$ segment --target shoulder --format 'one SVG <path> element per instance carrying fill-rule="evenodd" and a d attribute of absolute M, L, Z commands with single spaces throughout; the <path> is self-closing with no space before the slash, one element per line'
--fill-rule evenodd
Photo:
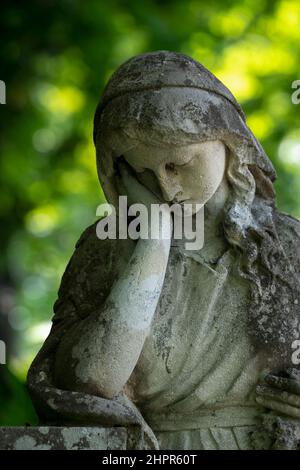
<path fill-rule="evenodd" d="M 274 213 L 274 220 L 278 236 L 286 255 L 294 269 L 300 274 L 300 221 L 293 217 L 285 213 L 276 210 Z"/>
<path fill-rule="evenodd" d="M 62 278 L 58 294 L 58 299 L 54 305 L 55 319 L 61 316 L 59 311 L 64 310 L 68 304 L 70 310 L 76 310 L 78 316 L 86 316 L 95 306 L 99 306 L 106 298 L 114 282 L 129 260 L 135 246 L 133 240 L 126 240 L 112 239 L 100 240 L 97 236 L 96 231 L 97 221 L 84 231 L 75 245 L 75 250 L 68 263 Z"/>

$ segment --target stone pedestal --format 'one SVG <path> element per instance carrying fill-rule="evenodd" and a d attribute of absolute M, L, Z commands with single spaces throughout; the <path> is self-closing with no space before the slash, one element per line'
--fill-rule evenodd
<path fill-rule="evenodd" d="M 39 427 L 0 427 L 0 450 L 125 450 L 127 447 L 127 431 L 125 428 L 117 427 L 112 428 L 92 427 L 51 427 L 41 426 Z"/>

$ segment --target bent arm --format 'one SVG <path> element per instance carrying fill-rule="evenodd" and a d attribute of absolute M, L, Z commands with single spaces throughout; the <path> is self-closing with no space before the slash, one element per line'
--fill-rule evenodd
<path fill-rule="evenodd" d="M 130 376 L 137 362 L 147 336 L 149 332 L 152 319 L 155 312 L 163 284 L 169 255 L 171 241 L 163 233 L 161 239 L 155 240 L 139 240 L 126 267 L 112 288 L 100 311 L 96 311 L 72 327 L 63 337 L 56 353 L 55 372 L 55 379 L 58 386 L 76 391 L 84 391 L 109 398 L 120 392 Z M 171 226 L 165 227 L 170 233 Z"/>

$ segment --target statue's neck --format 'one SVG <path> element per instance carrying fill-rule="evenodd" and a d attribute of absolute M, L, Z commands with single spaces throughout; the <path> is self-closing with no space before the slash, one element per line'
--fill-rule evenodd
<path fill-rule="evenodd" d="M 218 232 L 219 226 L 222 220 L 224 207 L 226 203 L 228 197 L 229 191 L 228 183 L 226 177 L 224 177 L 220 185 L 215 193 L 211 198 L 205 205 L 205 224 L 207 231 L 212 232 Z"/>
<path fill-rule="evenodd" d="M 205 204 L 204 211 L 204 245 L 200 252 L 201 255 L 205 261 L 212 263 L 220 258 L 224 252 L 228 249 L 228 245 L 224 236 L 222 223 L 223 217 L 223 211 L 228 197 L 229 191 L 228 182 L 225 176 L 216 192 L 209 201 Z"/>
<path fill-rule="evenodd" d="M 203 248 L 199 250 L 198 254 L 202 257 L 205 262 L 213 264 L 219 259 L 228 248 L 228 244 L 224 236 L 222 220 L 223 220 L 223 212 L 229 193 L 229 188 L 225 176 L 216 192 L 209 201 L 205 204 L 204 211 L 204 244 Z M 173 240 L 173 246 L 183 246 L 188 241 L 183 236 L 183 240 Z M 198 226 L 195 222 L 194 227 Z M 192 216 L 196 218 L 196 215 Z"/>

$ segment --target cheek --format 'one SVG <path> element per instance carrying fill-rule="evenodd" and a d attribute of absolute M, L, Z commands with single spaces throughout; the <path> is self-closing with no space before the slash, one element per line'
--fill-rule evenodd
<path fill-rule="evenodd" d="M 214 190 L 214 191 L 217 189 L 221 182 L 224 176 L 225 170 L 225 158 L 221 158 L 221 155 L 220 158 L 213 158 L 206 162 L 205 169 L 206 173 L 205 174 L 205 178 L 210 185 Z"/>
<path fill-rule="evenodd" d="M 200 178 L 196 177 L 194 169 L 192 167 L 188 167 L 190 168 L 181 169 L 179 174 L 178 177 L 178 182 L 180 186 L 182 191 L 186 198 L 193 198 L 193 194 L 197 191 L 197 188 L 199 188 L 199 179 Z"/>
<path fill-rule="evenodd" d="M 202 203 L 207 201 L 215 192 L 223 179 L 225 168 L 225 159 L 219 159 L 215 160 L 212 158 L 206 161 L 204 160 L 196 160 L 195 164 L 184 170 L 181 179 L 183 188 L 190 198 L 197 200 Z"/>

